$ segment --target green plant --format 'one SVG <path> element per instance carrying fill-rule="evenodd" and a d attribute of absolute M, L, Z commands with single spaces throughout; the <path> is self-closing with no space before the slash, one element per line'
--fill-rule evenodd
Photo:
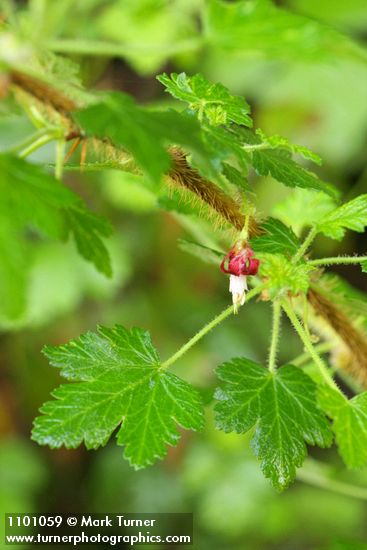
<path fill-rule="evenodd" d="M 200 75 L 162 74 L 157 78 L 174 98 L 183 102 L 181 110 L 148 108 L 137 105 L 129 95 L 118 93 L 92 94 L 76 83 L 73 65 L 50 53 L 36 58 L 13 42 L 6 26 L 0 38 L 10 44 L 11 55 L 2 59 L 4 95 L 13 94 L 5 108 L 22 107 L 35 127 L 35 132 L 0 154 L 2 203 L 0 230 L 0 245 L 4 259 L 0 287 L 3 315 L 15 321 L 25 308 L 30 236 L 63 240 L 72 237 L 80 254 L 106 276 L 111 276 L 111 262 L 103 239 L 113 231 L 110 223 L 91 209 L 61 181 L 66 170 L 106 170 L 112 168 L 134 173 L 167 210 L 184 210 L 180 202 L 197 215 L 196 242 L 181 242 L 183 248 L 218 269 L 220 264 L 230 276 L 235 301 L 170 357 L 162 362 L 146 331 L 135 329 L 101 327 L 59 347 L 46 346 L 43 351 L 53 366 L 60 368 L 61 375 L 72 383 L 58 387 L 35 421 L 32 436 L 37 443 L 72 448 L 84 443 L 90 450 L 105 444 L 118 426 L 117 443 L 124 446 L 124 455 L 136 469 L 144 467 L 165 456 L 168 445 L 176 445 L 180 436 L 178 426 L 191 430 L 201 430 L 204 420 L 203 397 L 198 389 L 169 371 L 170 367 L 206 334 L 239 310 L 246 325 L 246 302 L 256 297 L 270 304 L 273 312 L 273 324 L 266 367 L 246 358 L 235 358 L 217 368 L 219 386 L 214 395 L 217 427 L 221 430 L 245 433 L 253 429 L 252 446 L 265 476 L 280 490 L 292 483 L 307 454 L 306 444 L 329 447 L 335 439 L 347 467 L 359 467 L 367 464 L 367 393 L 361 390 L 367 381 L 366 311 L 361 299 L 343 281 L 330 277 L 325 269 L 332 264 L 358 264 L 367 272 L 367 256 L 342 256 L 312 259 L 312 244 L 318 233 L 340 241 L 347 230 L 362 232 L 367 224 L 367 194 L 342 204 L 337 190 L 303 165 L 306 161 L 320 165 L 321 159 L 307 148 L 291 144 L 283 136 L 267 136 L 260 130 L 254 131 L 248 103 L 219 84 L 212 84 Z M 269 176 L 294 190 L 292 195 L 278 206 L 278 217 L 263 219 L 256 206 L 256 187 L 251 186 L 255 175 Z M 276 353 L 281 342 L 281 324 L 287 317 L 299 337 L 307 355 L 279 366 Z M 29 162 L 26 158 L 49 142 L 56 144 L 54 176 L 46 168 Z M 349 400 L 334 379 L 337 373 L 357 395 Z M 211 246 L 207 245 L 201 220 L 209 220 L 212 228 Z M 75 141 L 65 161 L 65 148 L 68 141 Z M 79 161 L 72 155 L 79 145 L 81 151 Z M 318 334 L 326 341 L 316 345 L 314 335 Z M 332 364 L 323 357 L 332 352 Z M 252 286 L 246 296 L 246 283 Z"/>

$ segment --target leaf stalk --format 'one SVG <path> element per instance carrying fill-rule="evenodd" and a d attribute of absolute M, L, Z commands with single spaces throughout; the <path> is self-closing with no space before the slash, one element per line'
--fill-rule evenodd
<path fill-rule="evenodd" d="M 299 249 L 293 257 L 292 259 L 292 263 L 297 263 L 302 257 L 308 249 L 317 234 L 317 228 L 313 227 L 303 242 Z"/>
<path fill-rule="evenodd" d="M 288 302 L 284 300 L 282 303 L 282 307 L 286 313 L 294 328 L 304 345 L 311 357 L 314 361 L 318 368 L 320 373 L 327 384 L 335 390 L 341 393 L 341 391 L 334 380 L 327 367 L 321 358 L 316 351 L 306 331 L 303 327 L 293 309 Z"/>
<path fill-rule="evenodd" d="M 55 133 L 46 133 L 34 141 L 28 146 L 22 150 L 19 154 L 20 159 L 21 158 L 25 158 L 27 157 L 34 152 L 48 143 L 56 139 L 60 136 L 59 135 Z"/>
<path fill-rule="evenodd" d="M 362 500 L 367 500 L 367 487 L 360 487 L 325 476 L 323 473 L 314 471 L 309 468 L 303 467 L 297 473 L 297 479 L 302 482 L 317 487 L 339 494 Z"/>
<path fill-rule="evenodd" d="M 280 333 L 281 311 L 281 306 L 278 300 L 273 301 L 273 319 L 271 339 L 270 349 L 269 353 L 268 366 L 270 372 L 274 373 L 276 369 L 276 359 L 278 347 Z"/>
<path fill-rule="evenodd" d="M 234 313 L 233 304 L 223 311 L 210 322 L 207 324 L 198 332 L 175 353 L 165 361 L 161 365 L 160 369 L 167 369 L 189 350 L 202 338 L 209 332 L 218 325 L 222 322 L 228 317 Z M 246 297 L 246 303 L 263 290 L 264 285 L 259 285 L 249 291 Z"/>

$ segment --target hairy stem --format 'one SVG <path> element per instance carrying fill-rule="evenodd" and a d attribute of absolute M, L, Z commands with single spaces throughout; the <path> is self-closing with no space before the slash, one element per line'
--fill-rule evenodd
<path fill-rule="evenodd" d="M 273 320 L 272 329 L 271 342 L 268 361 L 268 367 L 270 372 L 274 373 L 276 369 L 276 358 L 279 340 L 280 331 L 281 311 L 281 307 L 279 301 L 276 299 L 273 303 Z"/>
<path fill-rule="evenodd" d="M 293 263 L 296 263 L 305 253 L 308 249 L 317 234 L 317 232 L 316 228 L 312 228 L 300 247 L 296 254 L 294 256 L 292 260 Z"/>
<path fill-rule="evenodd" d="M 325 258 L 317 259 L 308 261 L 308 264 L 317 266 L 318 265 L 323 266 L 339 264 L 357 264 L 363 262 L 367 262 L 367 255 L 363 256 L 341 256 Z"/>
<path fill-rule="evenodd" d="M 242 212 L 240 204 L 215 184 L 201 176 L 198 171 L 188 164 L 185 153 L 176 147 L 171 147 L 169 151 L 171 155 L 173 163 L 172 167 L 168 174 L 169 180 L 182 188 L 186 188 L 193 193 L 202 201 L 209 206 L 224 220 L 239 231 L 242 231 L 245 223 L 245 217 Z M 248 238 L 258 235 L 261 231 L 255 219 L 251 215 L 248 222 Z"/>
<path fill-rule="evenodd" d="M 183 355 L 190 349 L 202 338 L 209 332 L 223 321 L 235 312 L 232 304 L 222 312 L 211 321 L 207 324 L 198 332 L 183 346 L 174 354 L 161 364 L 161 369 L 166 369 L 174 363 Z M 247 302 L 262 291 L 264 285 L 259 285 L 248 292 L 246 299 L 246 303 Z"/>
<path fill-rule="evenodd" d="M 185 154 L 181 151 L 170 149 L 173 165 L 168 175 L 168 180 L 189 190 L 214 210 L 240 233 L 244 224 L 244 217 L 240 205 L 214 184 L 203 177 L 187 163 Z M 10 75 L 13 86 L 32 96 L 35 101 L 39 101 L 46 106 L 50 113 L 54 110 L 58 124 L 61 113 L 69 136 L 74 133 L 73 137 L 82 136 L 81 129 L 76 126 L 71 117 L 72 112 L 79 108 L 85 106 L 83 101 L 78 102 L 70 97 L 70 94 L 51 86 L 41 78 L 20 70 L 11 70 Z M 323 296 L 311 289 L 307 296 L 313 307 L 348 345 L 356 359 L 352 373 L 367 384 L 367 347 L 364 339 L 359 334 L 348 317 L 339 313 L 335 314 L 335 305 L 326 301 Z M 126 152 L 110 143 L 102 140 L 93 140 L 99 142 L 102 150 L 108 153 L 106 164 L 115 163 L 116 168 L 121 168 L 121 155 L 125 156 Z M 304 255 L 317 233 L 316 229 L 312 229 L 293 259 L 295 263 Z M 55 51 L 75 51 L 75 40 L 70 43 L 63 40 L 53 42 L 52 46 Z M 249 227 L 249 238 L 261 234 L 262 230 L 255 219 L 251 216 Z M 79 42 L 79 53 L 91 53 L 91 42 L 82 44 Z M 265 143 L 252 145 L 246 145 L 249 151 L 264 148 Z M 130 158 L 123 162 L 124 170 L 133 171 L 130 161 L 134 165 Z M 26 156 L 35 150 L 33 145 L 32 150 L 26 149 L 21 155 Z M 84 164 L 82 169 L 93 169 L 92 165 Z M 101 53 L 101 42 L 94 45 Z M 37 143 L 37 148 L 43 145 Z M 50 121 L 54 119 L 50 114 Z"/>
<path fill-rule="evenodd" d="M 347 371 L 366 387 L 367 385 L 367 343 L 365 333 L 362 329 L 357 328 L 347 314 L 334 300 L 323 293 L 324 289 L 313 283 L 307 293 L 308 300 L 314 311 L 316 318 L 321 317 L 343 342 L 350 351 L 350 359 L 346 362 L 342 361 L 339 366 Z"/>
<path fill-rule="evenodd" d="M 284 300 L 282 303 L 282 306 L 297 333 L 311 357 L 314 361 L 318 368 L 323 378 L 328 385 L 340 392 L 339 388 L 332 377 L 327 367 L 316 351 L 306 332 L 293 309 L 288 302 Z"/>

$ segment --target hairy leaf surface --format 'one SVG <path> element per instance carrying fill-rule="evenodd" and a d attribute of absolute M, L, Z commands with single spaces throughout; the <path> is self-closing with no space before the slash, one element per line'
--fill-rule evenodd
<path fill-rule="evenodd" d="M 180 437 L 177 424 L 186 429 L 199 430 L 203 424 L 203 413 L 200 395 L 193 387 L 173 374 L 160 370 L 160 360 L 147 332 L 137 328 L 129 330 L 117 325 L 113 328 L 99 327 L 97 333 L 89 332 L 63 346 L 45 348 L 44 352 L 53 366 L 60 367 L 62 376 L 75 383 L 60 386 L 53 393 L 55 400 L 47 402 L 41 409 L 42 415 L 35 420 L 32 436 L 38 443 L 56 447 L 64 446 L 74 448 L 84 442 L 87 448 L 95 449 L 106 444 L 113 432 L 118 426 L 117 443 L 125 447 L 124 456 L 137 468 L 144 467 L 165 456 L 167 445 L 176 445 Z"/>
<path fill-rule="evenodd" d="M 261 137 L 261 141 L 266 144 L 275 149 L 277 148 L 287 150 L 293 153 L 301 155 L 304 159 L 312 161 L 316 164 L 320 165 L 322 164 L 322 160 L 319 156 L 309 149 L 307 147 L 291 143 L 288 139 L 283 136 L 279 135 L 266 136 L 263 131 L 257 128 L 256 134 Z"/>
<path fill-rule="evenodd" d="M 268 218 L 262 225 L 262 229 L 265 229 L 265 234 L 255 238 L 251 242 L 252 246 L 255 251 L 264 252 L 286 254 L 295 254 L 300 246 L 300 243 L 294 232 L 280 221 L 274 218 Z"/>
<path fill-rule="evenodd" d="M 358 232 L 363 232 L 365 227 L 367 226 L 367 194 L 364 194 L 346 203 L 334 210 L 328 213 L 318 222 L 317 226 L 319 230 L 329 237 L 337 240 L 341 240 L 345 234 L 346 228 Z"/>
<path fill-rule="evenodd" d="M 284 489 L 295 479 L 296 468 L 301 466 L 307 454 L 306 444 L 328 447 L 332 440 L 331 433 L 327 420 L 316 405 L 316 387 L 313 381 L 299 369 L 291 365 L 287 365 L 273 374 L 256 362 L 243 358 L 238 358 L 225 363 L 218 368 L 218 375 L 223 384 L 216 392 L 216 422 L 219 429 L 229 432 L 245 433 L 255 426 L 252 442 L 252 447 L 261 464 L 264 475 L 269 478 L 274 486 L 279 489 Z"/>
<path fill-rule="evenodd" d="M 297 187 L 309 189 L 314 189 L 328 194 L 333 197 L 337 194 L 333 186 L 320 180 L 316 175 L 299 165 L 283 150 L 258 150 L 253 152 L 252 158 L 254 167 L 259 175 L 265 176 L 269 175 L 278 181 L 289 187 Z"/>
<path fill-rule="evenodd" d="M 156 78 L 166 87 L 166 91 L 177 99 L 187 102 L 192 110 L 197 111 L 200 119 L 204 114 L 210 123 L 214 125 L 226 124 L 232 122 L 252 127 L 252 120 L 249 114 L 250 108 L 243 97 L 232 95 L 225 86 L 219 83 L 214 84 L 206 80 L 201 74 L 197 74 L 191 77 L 183 73 L 172 73 L 170 76 L 164 73 Z"/>

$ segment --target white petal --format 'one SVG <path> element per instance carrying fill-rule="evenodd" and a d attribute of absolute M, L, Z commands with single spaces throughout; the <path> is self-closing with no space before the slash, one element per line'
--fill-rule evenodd
<path fill-rule="evenodd" d="M 243 305 L 245 301 L 246 294 L 245 294 L 248 288 L 247 285 L 247 277 L 244 275 L 237 276 L 233 275 L 230 275 L 230 280 L 229 289 L 232 294 L 232 299 L 235 306 Z"/>
<path fill-rule="evenodd" d="M 244 292 L 248 289 L 247 284 L 247 277 L 244 275 L 237 276 L 233 275 L 230 275 L 230 282 L 229 289 L 231 293 L 238 293 L 242 294 Z"/>

